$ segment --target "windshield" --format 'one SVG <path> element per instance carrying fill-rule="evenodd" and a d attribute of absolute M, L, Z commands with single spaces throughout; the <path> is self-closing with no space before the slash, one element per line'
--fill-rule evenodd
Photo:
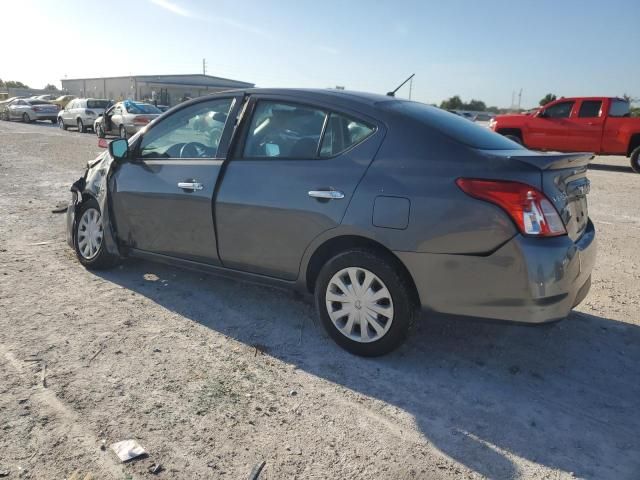
<path fill-rule="evenodd" d="M 87 108 L 98 108 L 105 109 L 109 106 L 111 102 L 108 100 L 102 100 L 90 99 L 88 100 L 87 101 Z"/>
<path fill-rule="evenodd" d="M 498 134 L 463 117 L 448 112 L 439 108 L 416 102 L 403 101 L 385 102 L 382 105 L 390 110 L 412 117 L 427 126 L 435 129 L 451 138 L 474 148 L 496 150 L 510 150 L 523 149 L 522 146 Z"/>
<path fill-rule="evenodd" d="M 138 103 L 130 102 L 126 102 L 125 107 L 128 113 L 135 114 L 158 114 L 162 113 L 158 108 L 150 104 Z"/>

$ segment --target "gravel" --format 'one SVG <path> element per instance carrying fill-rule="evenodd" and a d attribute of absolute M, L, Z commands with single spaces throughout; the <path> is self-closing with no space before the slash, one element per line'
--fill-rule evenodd
<path fill-rule="evenodd" d="M 591 171 L 590 212 L 599 234 L 599 255 L 590 295 L 565 321 L 546 326 L 527 326 L 425 317 L 404 347 L 381 359 L 364 359 L 351 356 L 334 345 L 317 324 L 312 306 L 283 291 L 214 277 L 140 261 L 129 261 L 108 272 L 90 272 L 82 268 L 65 242 L 64 216 L 50 211 L 69 197 L 68 186 L 82 174 L 84 164 L 99 152 L 95 135 L 60 131 L 49 125 L 0 122 L 0 470 L 10 478 L 185 478 L 247 478 L 255 465 L 266 462 L 259 479 L 341 479 L 550 478 L 637 479 L 640 475 L 640 316 L 640 259 L 637 242 L 640 235 L 640 175 L 632 174 L 624 157 L 597 158 Z M 133 438 L 149 452 L 148 457 L 122 465 L 105 445 Z M 163 470 L 155 475 L 148 470 L 159 463 Z M 46 388 L 41 380 L 46 365 Z"/>

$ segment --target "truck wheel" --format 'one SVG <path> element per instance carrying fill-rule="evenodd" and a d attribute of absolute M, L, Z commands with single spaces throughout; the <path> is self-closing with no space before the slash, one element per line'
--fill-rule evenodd
<path fill-rule="evenodd" d="M 636 148 L 635 148 L 631 154 L 630 157 L 630 161 L 631 167 L 635 173 L 640 173 L 640 146 Z"/>
<path fill-rule="evenodd" d="M 316 306 L 323 325 L 334 341 L 349 352 L 363 356 L 378 356 L 390 352 L 402 343 L 417 315 L 417 309 L 410 293 L 411 289 L 405 277 L 391 260 L 366 250 L 354 249 L 340 253 L 329 260 L 320 271 L 315 287 Z"/>

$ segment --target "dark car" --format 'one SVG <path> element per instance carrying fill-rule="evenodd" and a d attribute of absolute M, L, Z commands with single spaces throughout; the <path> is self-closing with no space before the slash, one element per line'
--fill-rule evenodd
<path fill-rule="evenodd" d="M 331 336 L 345 348 L 359 355 L 380 355 L 401 344 L 421 307 L 426 310 L 466 316 L 535 323 L 561 319 L 587 295 L 595 254 L 595 231 L 587 212 L 589 155 L 537 153 L 458 116 L 426 105 L 384 96 L 330 90 L 272 90 L 252 89 L 217 94 L 188 101 L 153 122 L 129 140 L 114 140 L 72 187 L 73 199 L 67 214 L 68 242 L 75 248 L 79 261 L 88 268 L 108 268 L 129 255 L 289 287 L 314 295 L 320 318 Z"/>

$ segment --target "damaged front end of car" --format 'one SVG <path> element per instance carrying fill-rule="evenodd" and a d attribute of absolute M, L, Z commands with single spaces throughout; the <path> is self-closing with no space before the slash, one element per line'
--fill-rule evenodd
<path fill-rule="evenodd" d="M 120 256 L 114 227 L 111 221 L 109 192 L 113 181 L 112 177 L 113 169 L 117 164 L 108 152 L 104 152 L 94 160 L 88 162 L 86 170 L 83 176 L 73 183 L 70 189 L 72 197 L 67 209 L 66 217 L 67 237 L 67 243 L 75 250 L 76 242 L 76 225 L 79 210 L 83 202 L 93 197 L 98 203 L 100 208 L 103 226 L 103 243 L 108 253 Z"/>

